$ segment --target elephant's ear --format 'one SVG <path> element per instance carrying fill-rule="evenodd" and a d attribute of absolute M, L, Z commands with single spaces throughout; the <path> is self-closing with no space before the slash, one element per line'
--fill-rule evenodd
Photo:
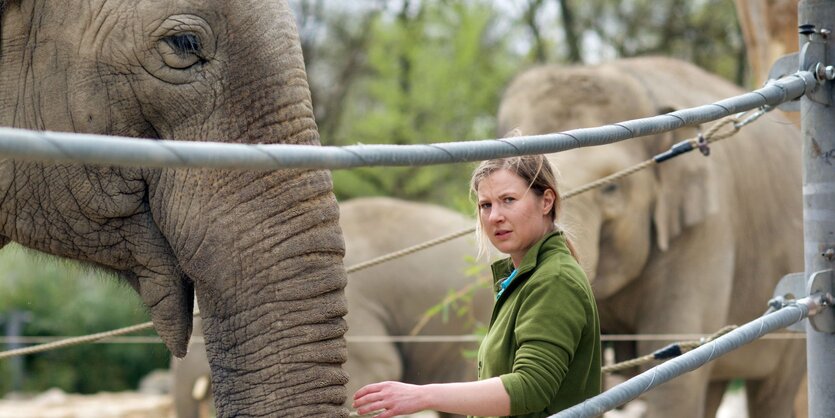
<path fill-rule="evenodd" d="M 657 188 L 653 215 L 657 244 L 662 251 L 667 251 L 671 241 L 679 235 L 684 229 L 701 223 L 711 214 L 718 210 L 715 182 L 711 168 L 712 161 L 695 151 L 659 164 L 656 168 Z M 688 127 L 657 137 L 650 144 L 651 152 L 656 154 L 665 151 L 678 142 L 698 135 L 698 128 Z M 664 114 L 672 110 L 665 109 Z"/>

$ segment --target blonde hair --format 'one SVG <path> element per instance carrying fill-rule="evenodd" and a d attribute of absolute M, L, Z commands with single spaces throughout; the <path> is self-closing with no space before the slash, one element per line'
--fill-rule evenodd
<path fill-rule="evenodd" d="M 479 183 L 494 173 L 501 170 L 507 170 L 515 174 L 528 184 L 528 190 L 533 192 L 541 198 L 547 190 L 551 190 L 555 197 L 549 216 L 557 229 L 561 229 L 556 224 L 558 214 L 560 210 L 561 200 L 558 190 L 555 173 L 549 161 L 543 154 L 502 158 L 484 161 L 477 166 L 473 173 L 470 183 L 470 191 L 472 196 L 477 195 Z M 476 230 L 479 258 L 487 254 L 487 241 L 481 225 L 480 214 L 477 207 L 476 212 L 477 221 Z M 566 235 L 566 243 L 573 257 L 578 258 L 574 247 Z"/>

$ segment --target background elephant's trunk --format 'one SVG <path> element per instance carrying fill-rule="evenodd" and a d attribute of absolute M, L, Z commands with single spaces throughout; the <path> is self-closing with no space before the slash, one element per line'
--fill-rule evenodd
<path fill-rule="evenodd" d="M 580 263 L 590 281 L 594 284 L 599 256 L 598 246 L 601 232 L 602 217 L 599 209 L 595 207 L 594 202 L 587 196 L 579 195 L 562 203 L 562 210 L 559 221 L 563 226 L 576 249 Z M 575 184 L 562 184 L 559 186 L 567 190 L 579 187 Z"/>

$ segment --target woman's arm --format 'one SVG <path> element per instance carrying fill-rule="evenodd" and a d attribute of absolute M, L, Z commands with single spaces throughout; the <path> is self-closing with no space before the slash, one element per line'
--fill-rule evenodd
<path fill-rule="evenodd" d="M 499 377 L 474 382 L 416 385 L 406 384 L 398 382 L 383 382 L 368 385 L 355 392 L 353 406 L 361 416 L 374 411 L 385 410 L 374 418 L 387 418 L 429 410 L 465 415 L 490 416 L 507 416 L 510 412 L 510 399 Z"/>

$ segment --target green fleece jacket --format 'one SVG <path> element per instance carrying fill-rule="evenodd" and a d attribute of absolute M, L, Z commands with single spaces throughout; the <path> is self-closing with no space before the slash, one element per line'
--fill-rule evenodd
<path fill-rule="evenodd" d="M 554 232 L 547 235 L 527 252 L 519 266 L 517 274 L 496 300 L 489 329 L 478 351 L 478 380 L 499 376 L 511 400 L 511 416 L 535 418 L 549 416 L 600 393 L 601 387 L 601 351 L 599 321 L 596 304 L 587 278 L 576 261 L 571 255 L 561 232 Z M 514 270 L 510 258 L 493 263 L 494 291 L 499 295 L 500 284 Z"/>

